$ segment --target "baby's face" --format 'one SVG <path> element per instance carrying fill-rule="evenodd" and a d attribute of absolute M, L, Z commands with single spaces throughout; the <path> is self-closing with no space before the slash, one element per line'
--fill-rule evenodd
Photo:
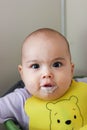
<path fill-rule="evenodd" d="M 70 60 L 70 56 L 68 51 L 67 44 L 63 42 L 65 42 L 65 40 L 59 37 L 60 38 L 53 37 L 55 38 L 48 38 L 44 36 L 42 37 L 32 38 L 26 41 L 25 45 L 23 49 L 22 66 L 19 66 L 19 70 L 22 78 L 28 91 L 33 95 L 36 97 L 46 100 L 53 100 L 58 98 L 62 96 L 68 89 L 71 83 L 72 78 L 73 74 L 73 65 Z"/>

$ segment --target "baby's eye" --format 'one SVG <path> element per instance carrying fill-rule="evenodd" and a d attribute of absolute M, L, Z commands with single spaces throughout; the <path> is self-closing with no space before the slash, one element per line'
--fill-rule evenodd
<path fill-rule="evenodd" d="M 53 65 L 53 67 L 61 67 L 62 65 L 62 63 L 60 62 L 55 62 Z"/>
<path fill-rule="evenodd" d="M 37 69 L 41 66 L 38 64 L 34 64 L 30 66 L 32 67 L 30 68 Z"/>

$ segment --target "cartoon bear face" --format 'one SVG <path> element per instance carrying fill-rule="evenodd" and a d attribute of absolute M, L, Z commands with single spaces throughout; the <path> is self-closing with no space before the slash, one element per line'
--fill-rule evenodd
<path fill-rule="evenodd" d="M 73 96 L 68 99 L 65 99 L 55 103 L 49 102 L 51 103 L 47 103 L 47 109 L 49 110 L 50 114 L 50 130 L 79 130 L 79 127 L 80 129 L 83 125 L 83 119 L 79 108 L 77 104 L 78 100 L 77 97 Z"/>

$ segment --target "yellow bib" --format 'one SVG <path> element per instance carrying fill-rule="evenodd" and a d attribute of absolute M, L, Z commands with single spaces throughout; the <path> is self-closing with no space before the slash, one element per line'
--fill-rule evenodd
<path fill-rule="evenodd" d="M 70 88 L 65 95 L 58 99 L 53 101 L 46 101 L 39 99 L 36 98 L 32 96 L 32 97 L 26 100 L 25 107 L 25 111 L 29 118 L 29 130 L 87 130 L 87 126 L 85 126 L 87 123 L 87 102 L 86 104 L 87 96 L 87 84 L 85 83 L 80 82 L 76 82 L 73 80 L 71 85 Z M 84 126 L 86 127 L 83 127 Z"/>

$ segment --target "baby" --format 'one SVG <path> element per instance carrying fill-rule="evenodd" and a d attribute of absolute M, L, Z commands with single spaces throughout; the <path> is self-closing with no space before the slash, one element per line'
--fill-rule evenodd
<path fill-rule="evenodd" d="M 25 87 L 20 89 L 17 89 L 13 92 L 9 94 L 4 97 L 0 98 L 0 122 L 2 123 L 9 119 L 12 119 L 17 121 L 24 130 L 57 130 L 79 130 L 79 129 L 83 130 L 84 127 L 87 123 L 87 104 L 86 106 L 87 85 L 86 83 L 78 82 L 74 81 L 73 78 L 74 69 L 74 65 L 72 61 L 70 50 L 68 42 L 64 36 L 55 30 L 46 28 L 42 28 L 35 31 L 30 34 L 24 41 L 22 48 L 22 63 L 18 67 L 21 77 L 25 85 Z M 84 130 L 86 130 L 87 128 L 86 126 Z"/>

